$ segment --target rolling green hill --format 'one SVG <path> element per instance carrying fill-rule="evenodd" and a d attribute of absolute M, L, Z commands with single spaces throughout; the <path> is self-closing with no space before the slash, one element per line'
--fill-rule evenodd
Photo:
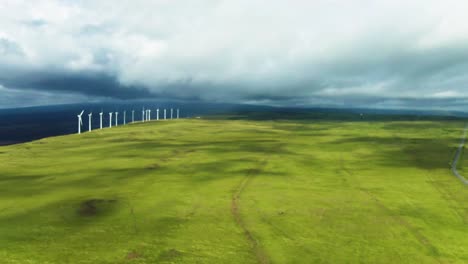
<path fill-rule="evenodd" d="M 289 263 L 468 263 L 468 189 L 451 174 L 449 165 L 462 132 L 463 123 L 459 121 L 342 122 L 298 120 L 294 121 L 193 120 L 139 123 L 88 133 L 50 138 L 23 144 L 0 147 L 0 263 Z"/>

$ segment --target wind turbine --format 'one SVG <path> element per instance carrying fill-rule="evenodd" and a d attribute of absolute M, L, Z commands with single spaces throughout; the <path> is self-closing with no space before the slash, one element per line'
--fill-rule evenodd
<path fill-rule="evenodd" d="M 134 123 L 134 112 L 136 111 L 132 110 L 132 123 Z"/>
<path fill-rule="evenodd" d="M 124 111 L 123 114 L 124 114 L 123 121 L 123 125 L 126 125 L 126 111 Z"/>
<path fill-rule="evenodd" d="M 172 121 L 173 117 L 173 108 L 171 108 L 170 111 L 170 118 Z"/>
<path fill-rule="evenodd" d="M 82 111 L 78 116 L 77 114 L 78 120 L 78 134 L 81 134 L 82 118 L 82 114 L 84 113 L 84 110 L 82 110 Z"/>
<path fill-rule="evenodd" d="M 115 112 L 115 126 L 118 126 L 118 112 Z"/>
<path fill-rule="evenodd" d="M 101 109 L 100 116 L 100 129 L 102 129 L 103 123 L 103 113 Z"/>
<path fill-rule="evenodd" d="M 91 120 L 92 122 L 92 112 L 88 114 L 88 131 L 91 131 L 92 129 Z"/>
<path fill-rule="evenodd" d="M 151 121 L 151 110 L 148 110 L 148 121 Z"/>
<path fill-rule="evenodd" d="M 143 106 L 142 115 L 142 122 L 146 121 L 145 120 L 145 110 Z"/>
<path fill-rule="evenodd" d="M 164 120 L 166 120 L 166 109 L 164 109 Z"/>
<path fill-rule="evenodd" d="M 179 107 L 177 110 L 177 119 L 179 119 Z"/>
<path fill-rule="evenodd" d="M 159 108 L 157 108 L 156 113 L 157 113 L 156 116 L 156 120 L 159 120 Z"/>
<path fill-rule="evenodd" d="M 112 114 L 114 113 L 110 112 L 109 113 L 109 128 L 113 127 L 112 126 Z"/>

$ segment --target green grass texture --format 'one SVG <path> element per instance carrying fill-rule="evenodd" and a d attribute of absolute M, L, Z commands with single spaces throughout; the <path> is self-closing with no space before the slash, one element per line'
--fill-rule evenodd
<path fill-rule="evenodd" d="M 464 125 L 461 121 L 350 121 L 302 120 L 288 121 L 205 119 L 184 119 L 139 123 L 72 135 L 53 137 L 22 144 L 0 147 L 0 264 L 97 263 L 468 263 L 468 188 L 450 173 L 450 164 L 461 136 Z M 459 164 L 468 164 L 464 154 Z"/>

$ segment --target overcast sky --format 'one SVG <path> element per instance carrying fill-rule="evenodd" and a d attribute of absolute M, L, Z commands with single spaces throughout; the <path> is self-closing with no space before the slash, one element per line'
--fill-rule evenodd
<path fill-rule="evenodd" d="M 270 0 L 134 0 L 130 1 L 84 0 L 0 0 L 0 107 L 10 107 L 118 99 L 120 100 L 149 98 L 251 103 L 294 106 L 344 106 L 390 108 L 468 109 L 468 43 L 468 1 L 464 0 L 349 0 L 280 1 Z"/>

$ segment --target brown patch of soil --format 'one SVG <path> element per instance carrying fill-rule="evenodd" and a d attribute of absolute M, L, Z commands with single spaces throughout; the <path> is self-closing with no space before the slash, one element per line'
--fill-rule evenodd
<path fill-rule="evenodd" d="M 159 257 L 159 260 L 173 260 L 175 258 L 182 256 L 183 253 L 182 252 L 175 249 L 170 249 L 161 253 Z"/>
<path fill-rule="evenodd" d="M 158 169 L 162 167 L 157 163 L 153 163 L 155 164 L 151 164 L 146 167 L 148 169 Z"/>
<path fill-rule="evenodd" d="M 95 199 L 89 199 L 91 200 L 86 200 L 81 203 L 78 210 L 78 215 L 86 217 L 95 216 L 99 213 L 99 209 L 109 204 L 114 203 L 117 201 L 115 200 Z"/>
<path fill-rule="evenodd" d="M 127 260 L 130 260 L 140 258 L 142 255 L 137 252 L 133 251 L 129 253 L 128 253 L 126 257 Z"/>

